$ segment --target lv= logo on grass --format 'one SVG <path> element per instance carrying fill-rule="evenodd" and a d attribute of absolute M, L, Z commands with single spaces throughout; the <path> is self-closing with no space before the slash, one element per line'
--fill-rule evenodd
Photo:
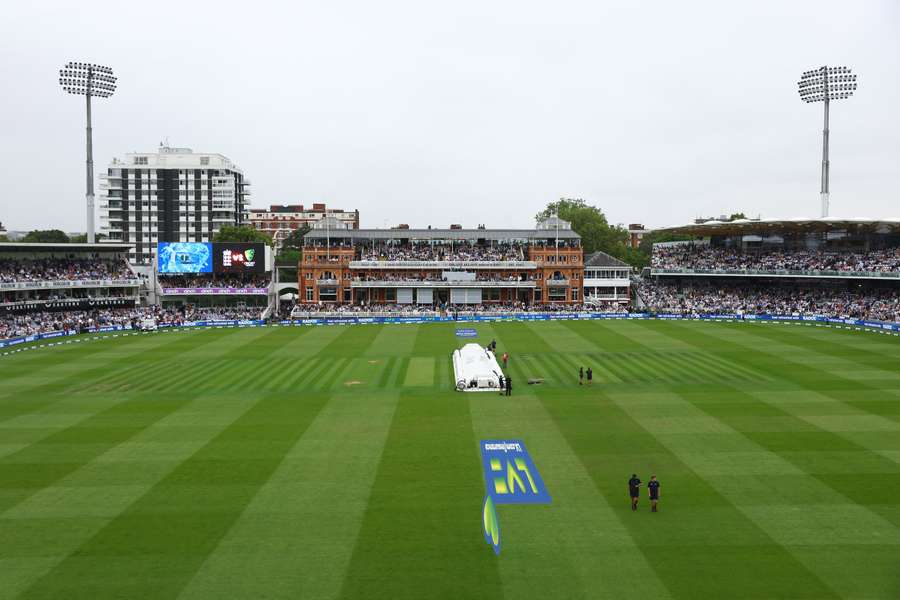
<path fill-rule="evenodd" d="M 493 548 L 496 554 L 500 553 L 501 545 L 499 520 L 495 506 L 502 504 L 551 504 L 551 498 L 541 477 L 522 440 L 482 440 L 480 443 L 486 491 L 482 514 L 485 539 Z"/>

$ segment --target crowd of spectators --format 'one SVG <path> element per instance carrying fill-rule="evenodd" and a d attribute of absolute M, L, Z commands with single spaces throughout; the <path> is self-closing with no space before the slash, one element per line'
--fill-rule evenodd
<path fill-rule="evenodd" d="M 405 282 L 432 282 L 451 281 L 447 278 L 438 273 L 395 273 L 385 272 L 383 273 L 367 273 L 361 276 L 357 276 L 352 279 L 355 281 L 382 281 Z M 535 273 L 530 273 L 526 276 L 522 276 L 511 274 L 479 272 L 474 280 L 484 282 L 498 282 L 537 281 L 541 279 Z"/>
<path fill-rule="evenodd" d="M 370 261 L 518 261 L 525 259 L 525 251 L 523 246 L 519 244 L 474 245 L 463 243 L 450 245 L 419 243 L 420 244 L 399 245 L 385 244 L 373 247 L 369 246 L 360 249 L 359 260 Z"/>
<path fill-rule="evenodd" d="M 777 271 L 823 271 L 887 273 L 900 271 L 900 248 L 862 252 L 841 252 L 833 250 L 742 250 L 734 248 L 713 247 L 700 244 L 677 244 L 668 246 L 654 245 L 650 265 L 656 269 L 673 269 Z"/>
<path fill-rule="evenodd" d="M 649 282 L 638 285 L 638 294 L 649 311 L 660 313 L 674 313 L 695 315 L 708 314 L 761 314 L 784 315 L 811 315 L 838 318 L 865 319 L 900 323 L 900 290 L 876 289 L 853 291 L 829 288 L 746 284 L 718 285 L 697 285 L 687 288 L 680 289 L 674 284 Z"/>
<path fill-rule="evenodd" d="M 82 310 L 70 311 L 37 311 L 18 315 L 8 314 L 0 317 L 0 339 L 12 338 L 40 333 L 93 331 L 97 328 L 110 326 L 139 327 L 144 320 L 151 319 L 158 324 L 180 325 L 192 321 L 236 320 L 258 319 L 266 307 L 222 307 L 206 308 L 164 309 L 157 306 L 144 307 Z"/>
<path fill-rule="evenodd" d="M 8 315 L 0 317 L 0 339 L 11 338 L 41 333 L 62 332 L 77 332 L 110 326 L 133 326 L 143 319 L 153 318 L 162 323 L 180 323 L 184 320 L 179 312 L 152 307 L 136 307 L 117 309 L 101 309 L 51 312 L 47 311 L 32 312 L 20 315 Z"/>
<path fill-rule="evenodd" d="M 450 305 L 439 307 L 430 305 L 383 303 L 360 305 L 333 305 L 322 303 L 313 305 L 297 304 L 290 313 L 293 318 L 308 316 L 369 314 L 404 315 L 436 315 L 443 314 L 448 316 L 481 314 L 486 315 L 525 313 L 565 313 L 590 311 L 594 312 L 628 313 L 628 306 L 613 301 L 590 305 L 580 304 L 547 304 L 501 303 Z"/>
<path fill-rule="evenodd" d="M 270 277 L 262 275 L 220 274 L 213 275 L 171 275 L 159 276 L 159 283 L 162 288 L 266 288 L 270 285 Z"/>
<path fill-rule="evenodd" d="M 127 280 L 137 280 L 137 276 L 129 267 L 125 260 L 115 260 L 96 258 L 58 258 L 24 259 L 0 258 L 0 283 L 47 281 L 110 280 L 118 281 Z"/>
<path fill-rule="evenodd" d="M 186 318 L 187 321 L 204 321 L 227 320 L 254 320 L 259 319 L 266 307 L 262 306 L 243 306 L 239 307 L 201 307 L 195 308 L 187 313 Z"/>

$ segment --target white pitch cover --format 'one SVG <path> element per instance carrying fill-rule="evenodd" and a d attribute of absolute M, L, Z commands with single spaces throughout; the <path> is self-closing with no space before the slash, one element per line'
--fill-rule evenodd
<path fill-rule="evenodd" d="M 455 383 L 457 391 L 473 392 L 478 391 L 498 391 L 502 389 L 502 371 L 493 352 L 488 350 L 476 343 L 470 343 L 454 351 L 452 355 Z"/>

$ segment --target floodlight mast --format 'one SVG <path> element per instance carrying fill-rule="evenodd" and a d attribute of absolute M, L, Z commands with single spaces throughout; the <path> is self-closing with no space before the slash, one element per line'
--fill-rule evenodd
<path fill-rule="evenodd" d="M 111 68 L 101 65 L 77 62 L 68 62 L 59 73 L 59 83 L 66 92 L 76 95 L 84 95 L 86 99 L 86 192 L 87 243 L 95 243 L 94 202 L 94 182 L 93 165 L 91 97 L 97 97 L 106 98 L 112 96 L 116 89 L 116 79 Z"/>
<path fill-rule="evenodd" d="M 804 72 L 798 84 L 798 89 L 801 100 L 808 103 L 824 101 L 823 151 L 821 181 L 821 217 L 829 217 L 829 187 L 830 171 L 829 148 L 829 123 L 830 101 L 849 98 L 857 88 L 856 77 L 848 67 L 830 67 L 824 66 L 817 69 Z"/>

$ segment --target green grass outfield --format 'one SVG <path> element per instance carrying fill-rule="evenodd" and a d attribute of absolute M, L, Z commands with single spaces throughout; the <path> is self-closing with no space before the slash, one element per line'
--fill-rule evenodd
<path fill-rule="evenodd" d="M 514 396 L 453 393 L 450 351 L 465 342 L 450 324 L 221 329 L 136 335 L 46 348 L 0 357 L 0 598 L 488 598 L 900 598 L 900 339 L 823 327 L 687 322 L 613 321 L 467 324 L 511 356 Z M 548 506 L 499 506 L 503 551 L 498 557 L 484 540 L 480 518 L 484 491 L 478 440 L 521 437 L 526 443 L 554 501 Z M 654 471 L 663 483 L 660 513 L 631 512 L 625 482 L 633 471 L 646 480 Z M 593 388 L 577 386 L 577 366 L 593 366 L 596 376 Z M 528 377 L 546 378 L 542 386 L 523 385 Z"/>

